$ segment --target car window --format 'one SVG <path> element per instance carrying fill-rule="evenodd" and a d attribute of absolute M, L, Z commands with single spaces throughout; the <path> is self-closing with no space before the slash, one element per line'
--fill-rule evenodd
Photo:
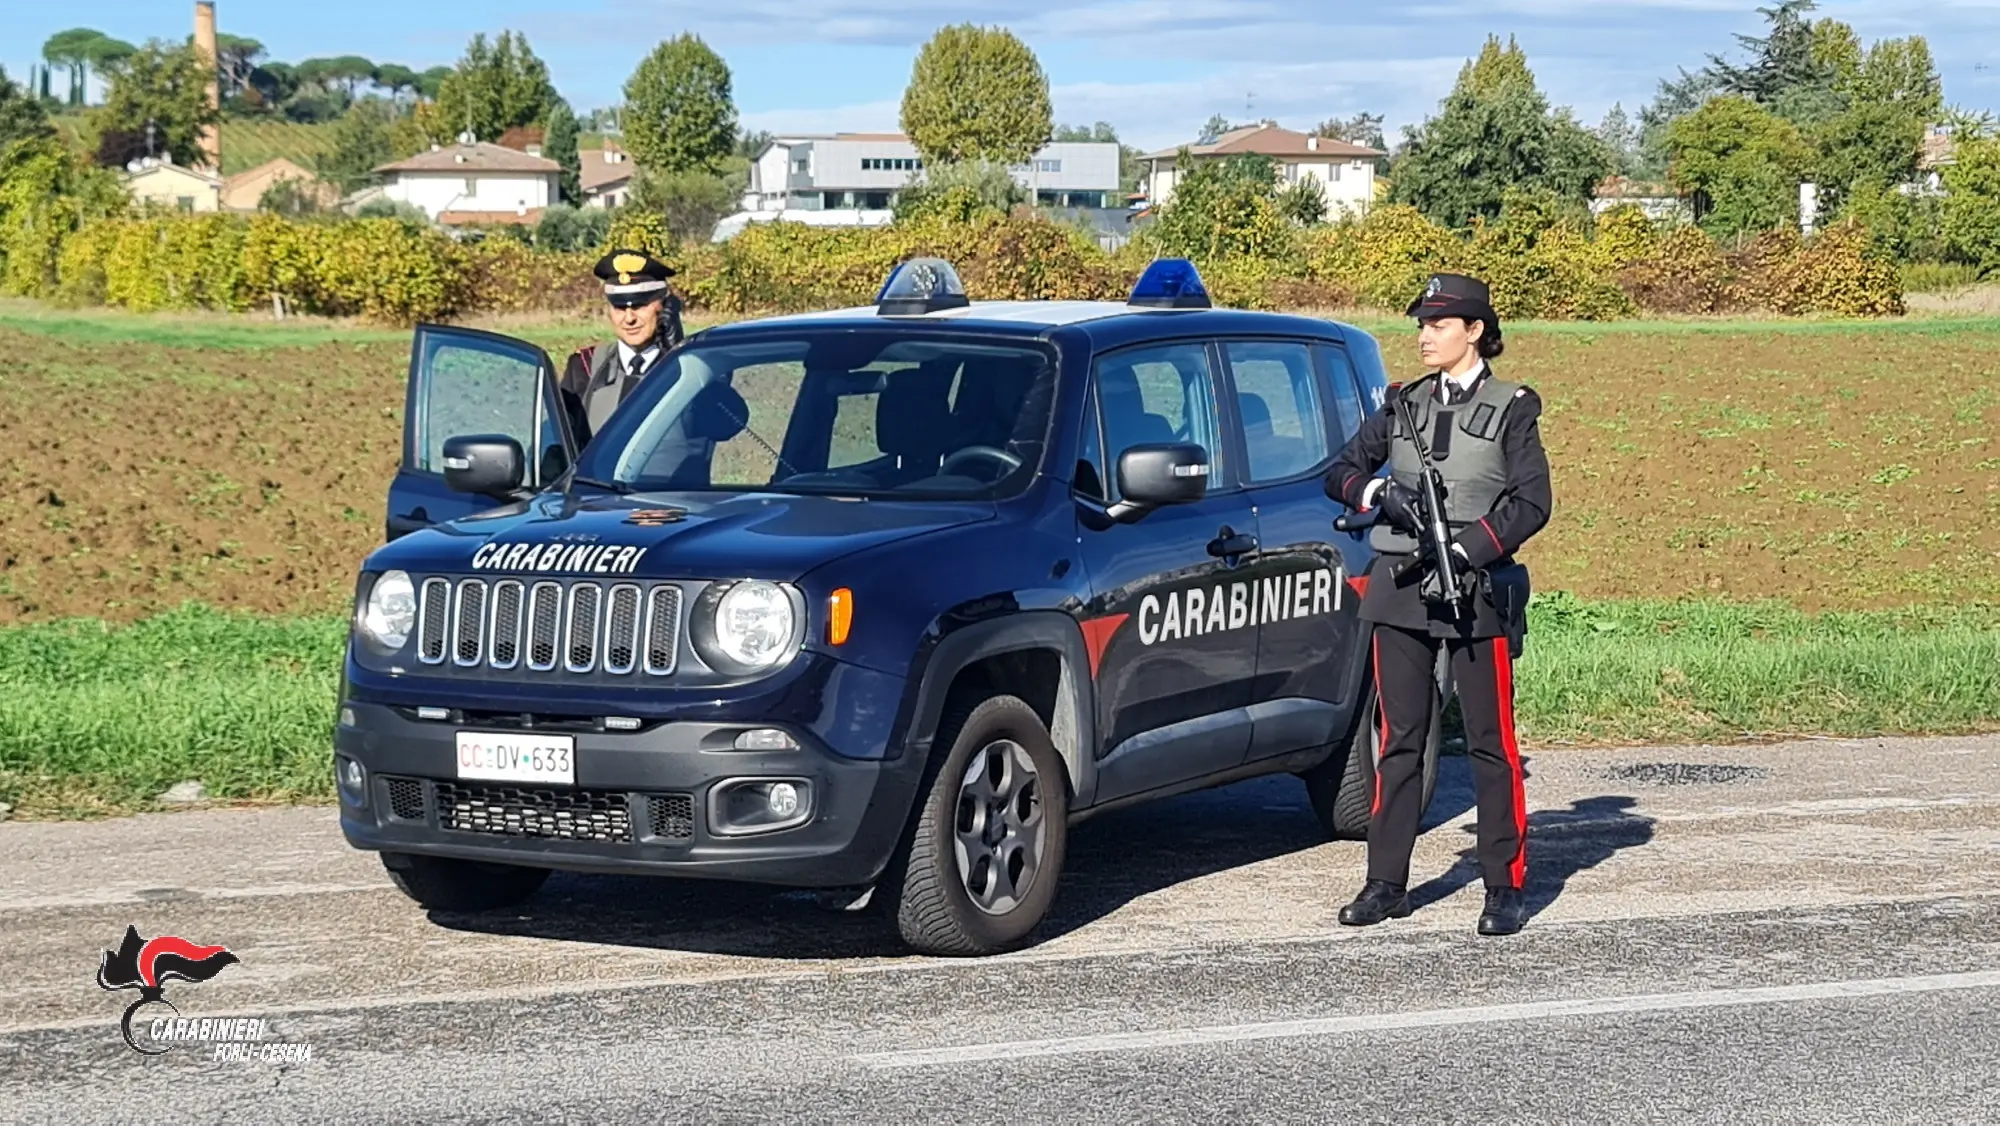
<path fill-rule="evenodd" d="M 584 452 L 582 474 L 640 489 L 784 490 L 863 495 L 994 497 L 1018 491 L 1040 466 L 1054 389 L 1054 355 L 1046 346 L 899 329 L 891 331 L 820 330 L 686 346 L 647 380 Z"/>
<path fill-rule="evenodd" d="M 1277 481 L 1302 474 L 1322 464 L 1328 455 L 1325 414 L 1310 352 L 1307 344 L 1269 341 L 1239 341 L 1224 345 L 1244 432 L 1248 479 L 1253 482 Z"/>
<path fill-rule="evenodd" d="M 443 472 L 442 450 L 445 440 L 455 435 L 500 434 L 515 438 L 531 461 L 546 448 L 543 431 L 553 435 L 549 420 L 536 418 L 547 405 L 541 394 L 542 372 L 539 363 L 508 342 L 434 337 L 426 363 L 426 380 L 423 387 L 427 425 L 420 447 L 413 451 L 416 469 L 433 474 Z"/>
<path fill-rule="evenodd" d="M 1338 433 L 1343 443 L 1351 439 L 1358 430 L 1364 417 L 1359 385 L 1345 350 L 1327 345 L 1318 345 L 1315 349 L 1323 361 L 1334 395 Z"/>
<path fill-rule="evenodd" d="M 1081 495 L 1100 501 L 1109 500 L 1108 491 L 1104 483 L 1107 478 L 1103 462 L 1100 419 L 1095 396 L 1086 396 L 1084 416 L 1079 437 L 1079 455 L 1073 474 L 1073 488 Z"/>
<path fill-rule="evenodd" d="M 1214 383 L 1205 343 L 1178 342 L 1127 349 L 1099 357 L 1094 366 L 1094 387 L 1102 417 L 1105 461 L 1113 500 L 1117 495 L 1115 466 L 1121 453 L 1135 445 L 1166 443 L 1192 443 L 1204 447 L 1210 460 L 1210 488 L 1221 482 L 1222 456 Z"/>

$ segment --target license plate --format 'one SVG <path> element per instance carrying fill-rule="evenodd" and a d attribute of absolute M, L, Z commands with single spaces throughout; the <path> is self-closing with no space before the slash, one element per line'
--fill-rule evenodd
<path fill-rule="evenodd" d="M 491 733 L 462 731 L 457 733 L 457 777 L 464 779 L 574 785 L 574 740 L 573 736 L 523 733 Z"/>

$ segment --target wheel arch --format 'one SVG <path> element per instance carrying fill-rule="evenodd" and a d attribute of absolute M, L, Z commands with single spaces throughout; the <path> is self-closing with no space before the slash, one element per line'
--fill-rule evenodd
<path fill-rule="evenodd" d="M 903 746 L 907 752 L 929 757 L 941 720 L 954 699 L 969 693 L 1004 692 L 1019 696 L 1044 719 L 1068 777 L 1073 807 L 1087 806 L 1095 795 L 1095 697 L 1083 635 L 1073 618 L 1059 610 L 1022 611 L 964 625 L 936 637 L 914 682 Z"/>

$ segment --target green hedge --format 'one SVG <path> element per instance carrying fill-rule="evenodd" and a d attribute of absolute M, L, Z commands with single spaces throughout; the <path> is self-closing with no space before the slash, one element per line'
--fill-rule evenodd
<path fill-rule="evenodd" d="M 1809 239 L 1781 230 L 1729 251 L 1692 226 L 1660 229 L 1630 207 L 1591 220 L 1522 193 L 1495 222 L 1454 233 L 1405 206 L 1376 207 L 1365 219 L 1300 229 L 1262 212 L 1218 212 L 1213 233 L 1183 215 L 1147 227 L 1121 250 L 1106 253 L 1088 233 L 1026 212 L 935 208 L 883 228 L 830 229 L 783 223 L 756 224 L 723 244 L 675 245 L 661 216 L 621 213 L 610 228 L 609 245 L 637 245 L 670 257 L 690 308 L 737 314 L 808 309 L 868 301 L 895 263 L 916 254 L 952 260 L 976 299 L 1084 299 L 1121 297 L 1150 258 L 1195 241 L 1220 251 L 1193 255 L 1220 303 L 1255 308 L 1360 306 L 1400 311 L 1432 270 L 1473 272 L 1492 282 L 1499 313 L 1508 318 L 1601 319 L 1648 314 L 1754 313 L 1880 316 L 1904 311 L 1899 273 L 1858 223 L 1835 224 Z M 567 311 L 587 306 L 594 293 L 589 253 L 543 253 L 506 238 L 461 244 L 435 229 L 394 219 L 295 221 L 272 215 L 125 215 L 90 220 L 53 204 L 9 223 L 0 191 L 0 288 L 16 294 L 138 310 L 267 308 L 276 296 L 297 313 L 356 316 L 396 324 L 477 312 Z"/>

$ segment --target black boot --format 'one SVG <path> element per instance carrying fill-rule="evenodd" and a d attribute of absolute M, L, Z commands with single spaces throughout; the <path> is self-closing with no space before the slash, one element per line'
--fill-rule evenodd
<path fill-rule="evenodd" d="M 1484 936 L 1497 936 L 1517 933 L 1525 924 L 1527 912 L 1523 892 L 1518 889 L 1499 887 L 1487 887 L 1485 894 L 1484 908 L 1477 925 L 1477 933 Z"/>
<path fill-rule="evenodd" d="M 1341 924 L 1351 926 L 1368 926 L 1393 918 L 1407 917 L 1411 912 L 1405 886 L 1376 879 L 1368 879 L 1362 890 L 1351 903 L 1341 908 L 1338 917 Z"/>

